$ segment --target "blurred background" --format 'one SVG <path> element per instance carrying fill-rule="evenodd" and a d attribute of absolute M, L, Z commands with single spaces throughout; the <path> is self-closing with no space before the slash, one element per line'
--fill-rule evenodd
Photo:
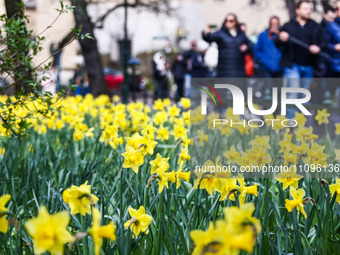
<path fill-rule="evenodd" d="M 25 6 L 25 14 L 29 15 L 31 21 L 26 25 L 37 35 L 53 22 L 53 26 L 44 32 L 43 50 L 34 61 L 38 64 L 48 59 L 51 54 L 56 52 L 53 67 L 48 75 L 57 84 L 50 90 L 53 92 L 72 83 L 78 84 L 78 90 L 74 93 L 83 95 L 89 92 L 95 95 L 107 92 L 105 86 L 111 94 L 123 95 L 125 101 L 141 97 L 145 100 L 161 97 L 171 97 L 190 96 L 185 90 L 182 95 L 176 95 L 177 86 L 174 71 L 174 63 L 178 54 L 188 51 L 194 47 L 196 51 L 203 52 L 204 65 L 212 77 L 218 61 L 218 52 L 216 44 L 209 44 L 202 40 L 202 32 L 208 25 L 214 30 L 219 30 L 228 13 L 235 13 L 240 23 L 244 23 L 246 36 L 256 45 L 258 35 L 268 27 L 269 18 L 275 15 L 280 18 L 282 25 L 295 15 L 295 0 L 159 0 L 81 0 L 63 1 L 64 4 L 75 5 L 75 11 L 64 14 L 54 22 L 58 14 L 56 10 L 60 5 L 59 0 L 22 0 Z M 166 58 L 168 83 L 167 88 L 168 92 L 161 96 L 155 92 L 155 55 L 158 51 Z M 313 8 L 312 18 L 320 23 L 328 6 L 336 5 L 336 1 L 328 0 L 313 0 L 312 4 Z M 93 43 L 70 40 L 70 30 L 81 25 L 84 32 L 88 32 L 96 39 Z M 0 7 L 1 13 L 6 13 L 5 0 Z M 105 84 L 100 80 L 96 76 L 104 75 Z M 124 82 L 126 83 L 124 92 Z"/>

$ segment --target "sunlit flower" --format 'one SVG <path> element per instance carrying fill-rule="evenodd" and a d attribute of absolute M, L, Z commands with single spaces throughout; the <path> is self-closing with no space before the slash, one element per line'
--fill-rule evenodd
<path fill-rule="evenodd" d="M 34 241 L 34 250 L 35 254 L 41 254 L 47 252 L 47 251 L 53 254 L 60 255 L 64 255 L 64 245 L 68 243 L 73 241 L 74 239 L 67 229 L 70 219 L 69 213 L 65 211 L 50 215 L 44 206 L 42 206 L 37 217 L 29 220 L 24 224 L 28 232 L 32 237 Z"/>
<path fill-rule="evenodd" d="M 94 207 L 92 211 L 93 213 L 92 218 L 93 216 L 93 221 L 91 229 L 88 232 L 92 237 L 94 241 L 95 247 L 95 255 L 99 255 L 103 241 L 103 238 L 107 238 L 111 240 L 116 240 L 115 230 L 115 226 L 111 220 L 110 224 L 104 226 L 100 226 L 100 222 L 101 216 L 100 211 L 96 208 Z"/>
<path fill-rule="evenodd" d="M 124 158 L 123 168 L 130 168 L 137 174 L 139 170 L 139 166 L 141 166 L 144 162 L 144 155 L 142 154 L 140 149 L 136 150 L 132 147 L 128 145 L 126 145 L 126 150 L 125 152 L 121 154 Z"/>
<path fill-rule="evenodd" d="M 146 214 L 144 206 L 140 206 L 138 210 L 134 209 L 130 207 L 128 210 L 131 217 L 131 219 L 126 222 L 125 221 L 124 227 L 127 228 L 125 229 L 130 228 L 134 235 L 134 238 L 140 235 L 141 232 L 148 234 L 149 230 L 148 231 L 148 227 L 152 221 L 152 217 L 150 215 Z"/>
<path fill-rule="evenodd" d="M 0 232 L 5 233 L 7 233 L 8 229 L 8 223 L 6 219 L 6 217 L 8 210 L 5 206 L 11 197 L 10 195 L 6 194 L 0 197 Z"/>
<path fill-rule="evenodd" d="M 95 196 L 96 195 L 91 194 L 91 185 L 87 185 L 88 181 L 85 182 L 85 183 L 79 186 L 74 186 L 74 185 L 70 188 L 65 190 L 63 193 L 63 199 L 65 203 L 69 204 L 71 210 L 71 214 L 75 214 L 79 213 L 84 216 L 87 214 L 91 214 L 91 205 L 95 204 L 99 199 Z"/>
<path fill-rule="evenodd" d="M 336 183 L 334 184 L 329 185 L 329 188 L 332 195 L 333 197 L 335 194 L 336 191 L 336 199 L 337 203 L 339 203 L 340 205 L 340 180 L 337 176 L 336 178 Z"/>
<path fill-rule="evenodd" d="M 253 253 L 257 233 L 261 232 L 261 226 L 259 220 L 253 217 L 252 215 L 255 209 L 254 204 L 244 204 L 239 207 L 230 207 L 224 209 L 225 220 L 218 220 L 215 225 L 211 222 L 208 227 L 207 231 L 197 230 L 191 231 L 190 235 L 195 245 L 193 253 L 194 255 L 207 254 L 211 255 L 215 254 L 224 255 L 228 254 L 235 255 L 239 254 L 240 249 L 246 251 L 249 253 Z"/>
<path fill-rule="evenodd" d="M 183 172 L 183 166 L 181 163 L 180 166 L 176 173 L 176 189 L 178 189 L 181 185 L 181 179 L 185 180 L 185 181 L 189 182 L 190 176 L 190 172 Z"/>
<path fill-rule="evenodd" d="M 227 248 L 224 244 L 224 232 L 221 228 L 215 229 L 214 225 L 211 221 L 207 230 L 208 231 L 196 230 L 190 232 L 190 236 L 193 241 L 195 245 L 195 248 L 192 254 L 192 255 L 196 255 L 207 254 L 207 255 L 218 254 L 220 255 L 227 254 Z"/>
<path fill-rule="evenodd" d="M 307 218 L 306 211 L 305 213 L 304 206 L 304 201 L 303 196 L 304 198 L 305 193 L 303 189 L 296 189 L 291 187 L 290 190 L 290 194 L 293 199 L 293 200 L 286 199 L 285 202 L 285 207 L 287 208 L 288 212 L 292 212 L 292 211 L 295 207 L 299 213 L 300 212 L 303 214 L 305 218 Z"/>
<path fill-rule="evenodd" d="M 157 173 L 159 174 L 165 172 L 169 167 L 169 166 L 168 162 L 169 158 L 162 158 L 160 154 L 158 152 L 157 155 L 156 159 L 153 160 L 149 162 L 152 167 L 150 173 L 153 174 Z"/>
<path fill-rule="evenodd" d="M 230 192 L 233 191 L 231 190 L 238 189 L 239 187 L 237 184 L 237 179 L 235 178 L 219 178 L 217 179 L 216 180 L 216 192 L 217 190 L 220 194 L 221 192 L 220 201 L 222 201 L 228 198 L 229 199 L 233 201 L 235 201 L 235 194 Z M 228 196 L 229 194 L 229 198 Z"/>

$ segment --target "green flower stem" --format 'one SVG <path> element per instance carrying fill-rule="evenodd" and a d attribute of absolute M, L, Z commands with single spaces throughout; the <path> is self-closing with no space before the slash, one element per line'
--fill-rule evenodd
<path fill-rule="evenodd" d="M 161 225 L 160 218 L 163 212 L 163 196 L 161 192 L 159 199 L 158 209 L 157 212 L 155 233 L 153 243 L 152 251 L 152 255 L 160 254 L 160 253 L 156 251 L 159 249 L 161 249 L 161 243 L 162 229 Z"/>
<path fill-rule="evenodd" d="M 144 196 L 144 198 L 143 205 L 145 209 L 147 206 L 148 192 L 149 188 L 147 186 L 145 189 Z"/>
<path fill-rule="evenodd" d="M 88 241 L 87 237 L 86 237 L 82 239 L 83 247 L 83 253 L 84 255 L 88 255 L 89 253 L 88 245 Z M 87 232 L 86 218 L 86 214 L 85 216 L 81 216 L 81 228 L 82 232 Z"/>
<path fill-rule="evenodd" d="M 120 240 L 121 254 L 124 254 L 124 235 L 124 230 L 123 213 L 124 209 L 123 200 L 123 168 L 121 168 L 120 175 L 120 230 L 121 228 L 120 235 Z"/>

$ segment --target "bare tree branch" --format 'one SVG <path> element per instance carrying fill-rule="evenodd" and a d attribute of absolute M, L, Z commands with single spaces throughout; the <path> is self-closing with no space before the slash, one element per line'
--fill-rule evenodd
<path fill-rule="evenodd" d="M 144 8 L 149 9 L 156 13 L 164 13 L 168 15 L 171 15 L 172 9 L 171 9 L 167 0 L 161 1 L 156 1 L 144 2 L 139 0 L 135 0 L 135 2 L 133 3 L 128 3 L 127 7 L 132 8 Z M 118 9 L 125 6 L 124 2 L 117 4 L 113 7 L 107 10 L 106 13 L 99 18 L 94 22 L 96 28 L 97 27 L 102 27 L 102 24 L 107 17 L 113 12 Z"/>

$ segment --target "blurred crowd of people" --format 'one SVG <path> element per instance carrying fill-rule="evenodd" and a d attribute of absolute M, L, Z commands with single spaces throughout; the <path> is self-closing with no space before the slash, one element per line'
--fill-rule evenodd
<path fill-rule="evenodd" d="M 171 72 L 177 87 L 175 98 L 177 100 L 184 96 L 190 96 L 190 92 L 187 88 L 191 78 L 208 78 L 212 77 L 223 78 L 244 78 L 248 77 L 269 78 L 288 78 L 285 86 L 296 87 L 302 87 L 323 94 L 315 98 L 321 103 L 324 92 L 329 91 L 331 95 L 334 95 L 338 86 L 336 82 L 314 82 L 317 77 L 319 81 L 325 78 L 340 78 L 340 0 L 335 7 L 329 6 L 325 11 L 322 22 L 318 23 L 311 18 L 312 10 L 312 4 L 308 1 L 298 1 L 295 8 L 296 16 L 281 26 L 280 17 L 272 16 L 269 20 L 269 26 L 256 38 L 256 42 L 246 36 L 246 24 L 239 22 L 236 14 L 228 14 L 219 30 L 213 31 L 215 27 L 210 25 L 202 33 L 203 40 L 210 44 L 215 43 L 218 48 L 218 63 L 214 70 L 209 69 L 205 62 L 206 49 L 201 49 L 196 41 L 191 42 L 191 49 L 177 55 L 171 66 L 167 61 L 165 55 L 159 52 L 154 55 L 154 67 L 155 97 L 168 97 L 169 85 L 166 81 Z M 273 86 L 267 82 L 266 88 Z"/>

